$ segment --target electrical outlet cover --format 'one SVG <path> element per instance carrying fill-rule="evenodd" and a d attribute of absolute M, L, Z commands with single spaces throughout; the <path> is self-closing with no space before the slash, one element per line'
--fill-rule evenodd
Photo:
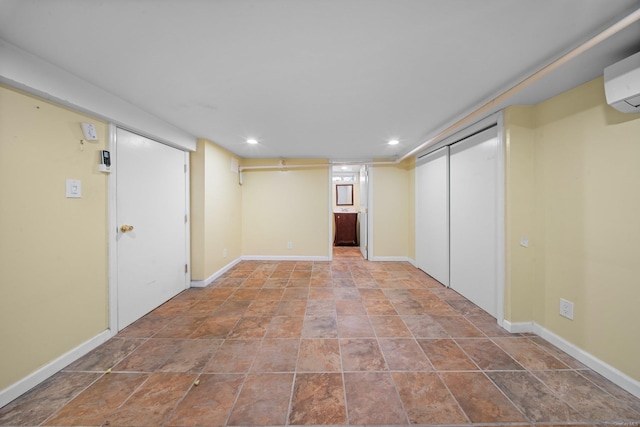
<path fill-rule="evenodd" d="M 574 304 L 571 302 L 567 300 L 561 298 L 560 301 L 560 315 L 567 318 L 571 320 L 573 320 L 574 316 Z"/>

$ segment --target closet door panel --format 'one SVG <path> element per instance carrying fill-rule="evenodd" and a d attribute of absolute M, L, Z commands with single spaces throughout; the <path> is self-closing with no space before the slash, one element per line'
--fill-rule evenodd
<path fill-rule="evenodd" d="M 497 211 L 498 149 L 497 132 L 495 128 L 491 128 L 450 146 L 450 286 L 458 292 L 495 317 L 497 313 L 497 258 L 498 254 Z"/>
<path fill-rule="evenodd" d="M 416 263 L 419 268 L 445 285 L 449 284 L 449 187 L 448 183 L 449 175 L 448 147 L 444 147 L 418 159 L 416 167 Z"/>

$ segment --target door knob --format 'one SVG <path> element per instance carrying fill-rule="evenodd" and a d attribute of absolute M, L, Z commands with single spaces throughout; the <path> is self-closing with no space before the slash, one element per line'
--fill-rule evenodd
<path fill-rule="evenodd" d="M 123 225 L 120 227 L 120 231 L 124 233 L 131 231 L 135 228 L 134 227 L 130 225 Z"/>

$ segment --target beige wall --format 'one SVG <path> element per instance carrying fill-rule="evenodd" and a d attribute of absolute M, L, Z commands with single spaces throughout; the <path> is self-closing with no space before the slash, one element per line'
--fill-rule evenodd
<path fill-rule="evenodd" d="M 414 195 L 411 191 L 410 180 L 412 176 L 413 167 L 408 163 L 403 163 L 399 165 L 384 165 L 374 166 L 372 175 L 373 189 L 373 257 L 409 257 L 416 249 L 409 250 L 409 232 L 415 233 L 414 228 L 413 213 L 409 215 L 409 209 L 413 202 Z"/>
<path fill-rule="evenodd" d="M 242 199 L 242 253 L 246 256 L 292 256 L 329 257 L 329 229 L 331 197 L 328 193 L 330 188 L 328 167 L 318 167 L 284 170 L 247 170 L 243 172 Z M 243 165 L 275 163 L 273 160 L 243 160 Z M 321 164 L 324 160 L 301 160 L 291 159 L 286 162 L 293 164 L 304 162 Z M 287 242 L 292 242 L 292 249 L 287 249 Z"/>
<path fill-rule="evenodd" d="M 232 159 L 238 164 L 238 158 L 208 140 L 200 139 L 197 143 L 197 151 L 190 154 L 191 172 L 191 256 L 192 280 L 205 280 L 241 256 L 241 223 L 242 193 L 237 170 L 232 170 Z"/>
<path fill-rule="evenodd" d="M 532 320 L 635 379 L 640 381 L 640 340 L 636 339 L 640 315 L 637 304 L 640 299 L 638 250 L 637 243 L 640 239 L 640 193 L 637 186 L 640 181 L 640 115 L 620 114 L 606 104 L 601 77 L 529 109 L 509 108 L 505 117 L 508 144 L 507 241 L 509 246 L 510 293 L 506 309 L 507 319 L 514 321 Z M 574 321 L 566 319 L 558 314 L 559 297 L 575 302 Z M 531 245 L 527 250 L 514 247 L 522 234 L 530 234 Z"/>
<path fill-rule="evenodd" d="M 400 165 L 407 170 L 408 188 L 408 204 L 407 208 L 408 210 L 407 231 L 408 235 L 407 250 L 407 255 L 410 259 L 415 261 L 416 232 L 415 225 L 415 214 L 416 210 L 415 203 L 415 157 L 412 156 Z"/>
<path fill-rule="evenodd" d="M 505 110 L 504 117 L 505 149 L 505 202 L 506 206 L 505 217 L 505 226 L 507 231 L 505 238 L 505 318 L 512 322 L 534 321 L 539 322 L 542 303 L 543 289 L 536 290 L 534 276 L 534 263 L 536 250 L 541 249 L 535 232 L 534 167 L 534 141 L 535 125 L 533 117 L 533 106 L 514 106 Z M 529 239 L 529 248 L 522 247 L 519 242 L 524 238 Z"/>
<path fill-rule="evenodd" d="M 96 119 L 49 103 L 4 87 L 0 87 L 0 237 L 0 343 L 0 391 L 108 328 L 107 271 L 107 175 L 98 171 L 99 151 L 107 148 L 107 125 Z M 82 197 L 78 200 L 65 198 L 65 179 L 80 179 L 82 184 Z M 96 124 L 99 141 L 82 143 L 81 121 Z"/>

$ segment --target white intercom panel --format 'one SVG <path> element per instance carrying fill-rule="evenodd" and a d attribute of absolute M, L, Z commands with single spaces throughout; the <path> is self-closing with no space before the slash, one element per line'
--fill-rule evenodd
<path fill-rule="evenodd" d="M 97 131 L 95 125 L 91 123 L 81 123 L 82 130 L 85 138 L 88 141 L 93 141 L 98 140 Z"/>

